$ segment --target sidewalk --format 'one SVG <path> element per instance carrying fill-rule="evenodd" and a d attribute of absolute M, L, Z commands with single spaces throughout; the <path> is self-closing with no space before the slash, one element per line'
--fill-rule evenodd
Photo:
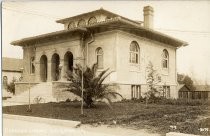
<path fill-rule="evenodd" d="M 126 136 L 130 135 L 135 136 L 161 136 L 158 134 L 153 134 L 149 133 L 145 130 L 137 130 L 127 129 L 115 126 L 116 127 L 108 127 L 105 125 L 94 127 L 90 125 L 81 125 L 80 127 L 76 128 L 75 129 L 76 124 L 72 125 L 68 124 L 68 121 L 64 120 L 48 119 L 44 118 L 24 116 L 12 115 L 5 115 L 4 113 L 3 118 L 3 134 L 6 136 L 59 136 L 70 136 L 68 135 L 75 136 Z"/>

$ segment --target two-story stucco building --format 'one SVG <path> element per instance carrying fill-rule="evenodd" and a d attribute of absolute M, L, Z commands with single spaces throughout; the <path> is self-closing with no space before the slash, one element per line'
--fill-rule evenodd
<path fill-rule="evenodd" d="M 188 45 L 187 43 L 159 32 L 153 30 L 153 7 L 147 6 L 143 8 L 144 16 L 144 21 L 135 21 L 108 11 L 101 8 L 102 9 L 55 21 L 64 25 L 64 30 L 26 38 L 12 42 L 12 45 L 17 45 L 23 47 L 25 67 L 23 74 L 23 81 L 27 81 L 39 83 L 42 82 L 65 82 L 65 72 L 68 70 L 72 70 L 72 66 L 78 63 L 90 66 L 97 62 L 99 71 L 109 68 L 113 71 L 106 81 L 109 83 L 115 83 L 119 85 L 118 91 L 126 98 L 138 98 L 147 91 L 146 74 L 146 68 L 150 60 L 161 77 L 161 81 L 158 85 L 164 86 L 164 95 L 167 97 L 177 98 L 178 96 L 177 87 L 176 52 L 179 47 Z"/>

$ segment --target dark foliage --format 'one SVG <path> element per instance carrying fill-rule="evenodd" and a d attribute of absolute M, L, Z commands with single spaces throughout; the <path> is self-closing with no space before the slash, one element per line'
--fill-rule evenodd
<path fill-rule="evenodd" d="M 106 78 L 111 74 L 111 72 L 107 73 L 109 69 L 104 70 L 99 73 L 97 73 L 97 66 L 95 63 L 91 68 L 87 67 L 84 70 L 81 65 L 76 65 L 76 66 L 73 71 L 74 72 L 69 71 L 66 76 L 68 81 L 71 81 L 71 83 L 62 87 L 63 89 L 64 90 L 69 91 L 76 95 L 80 97 L 82 97 L 82 86 L 81 88 L 82 82 L 82 72 L 83 74 L 83 99 L 84 101 L 87 105 L 87 107 L 92 107 L 94 102 L 100 100 L 105 100 L 105 101 L 110 107 L 111 100 L 117 98 L 117 96 L 123 97 L 118 93 L 114 91 L 114 89 L 116 86 L 116 85 L 105 84 L 103 83 Z"/>

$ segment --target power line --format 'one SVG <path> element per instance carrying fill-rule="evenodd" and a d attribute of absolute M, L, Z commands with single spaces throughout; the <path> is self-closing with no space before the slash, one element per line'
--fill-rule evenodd
<path fill-rule="evenodd" d="M 107 28 L 120 28 L 126 30 L 136 30 L 136 28 L 125 27 L 121 26 L 117 26 L 105 25 L 100 25 L 103 26 Z M 200 33 L 201 31 L 192 31 L 195 33 L 193 33 L 190 31 L 186 31 L 182 30 L 184 31 L 180 30 L 181 31 L 177 30 L 179 31 L 173 30 L 170 31 L 177 32 L 187 32 L 193 34 L 200 34 L 201 36 L 201 34 L 207 36 L 205 35 L 209 35 L 210 33 L 210 32 L 208 33 L 209 32 L 201 33 Z M 140 31 L 146 31 L 144 30 L 137 30 Z M 195 32 L 199 32 L 197 33 Z M 167 30 L 168 30 L 168 29 L 167 28 Z"/>
<path fill-rule="evenodd" d="M 54 16 L 52 16 L 45 14 L 39 14 L 35 12 L 30 12 L 29 10 L 29 12 L 25 10 L 26 11 L 22 10 L 23 11 L 20 10 L 12 9 L 4 7 L 1 8 L 7 10 L 8 10 L 16 12 L 19 12 L 25 14 L 29 14 L 43 17 L 50 19 L 55 19 L 53 20 L 58 19 L 62 19 Z"/>
<path fill-rule="evenodd" d="M 184 30 L 170 29 L 156 28 L 156 29 L 165 31 L 169 31 L 182 32 L 195 33 L 209 34 L 210 34 L 210 31 L 196 31 Z"/>
<path fill-rule="evenodd" d="M 32 10 L 28 9 L 24 8 L 26 9 L 22 8 L 25 6 L 21 6 L 21 4 L 16 5 L 15 3 L 6 3 L 6 5 L 5 3 L 3 7 L 5 8 L 9 8 L 9 10 L 13 10 L 17 11 L 18 13 L 18 11 L 22 12 L 22 11 L 26 12 L 30 14 L 31 13 L 41 15 L 45 14 L 43 15 L 50 17 L 57 19 L 63 18 L 58 16 L 48 14 L 46 13 L 40 13 L 40 11 L 36 10 Z M 14 5 L 15 7 L 19 6 L 17 7 L 21 8 L 21 10 L 15 9 L 14 10 Z"/>
<path fill-rule="evenodd" d="M 7 7 L 2 7 L 3 9 L 12 11 L 16 12 L 20 12 L 21 13 L 34 15 L 43 17 L 51 19 L 60 19 L 62 18 L 57 16 L 46 14 L 39 14 L 35 11 L 29 10 L 22 10 L 10 9 L 13 7 L 9 7 L 8 9 L 8 5 Z M 197 31 L 183 30 L 173 29 L 169 29 L 157 28 L 155 29 L 164 31 L 177 32 L 181 32 L 185 33 L 198 34 L 206 35 L 210 34 L 210 32 L 206 31 Z M 128 29 L 132 30 L 137 28 L 124 27 L 120 26 L 119 26 L 111 26 L 113 28 L 119 28 Z M 105 26 L 108 27 L 106 28 L 111 27 L 107 25 L 103 25 L 101 26 Z"/>

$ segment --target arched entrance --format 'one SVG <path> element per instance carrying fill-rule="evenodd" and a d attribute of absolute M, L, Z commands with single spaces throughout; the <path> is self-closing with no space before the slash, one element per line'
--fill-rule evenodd
<path fill-rule="evenodd" d="M 42 82 L 46 82 L 47 80 L 47 56 L 46 55 L 42 55 L 40 59 L 40 78 Z"/>
<path fill-rule="evenodd" d="M 73 54 L 72 53 L 68 51 L 68 53 L 67 51 L 65 55 L 64 56 L 64 72 L 71 71 L 73 71 Z"/>
<path fill-rule="evenodd" d="M 60 78 L 60 73 L 59 69 L 60 59 L 59 55 L 56 53 L 54 54 L 53 54 L 51 62 L 51 73 L 52 81 L 58 81 Z"/>

